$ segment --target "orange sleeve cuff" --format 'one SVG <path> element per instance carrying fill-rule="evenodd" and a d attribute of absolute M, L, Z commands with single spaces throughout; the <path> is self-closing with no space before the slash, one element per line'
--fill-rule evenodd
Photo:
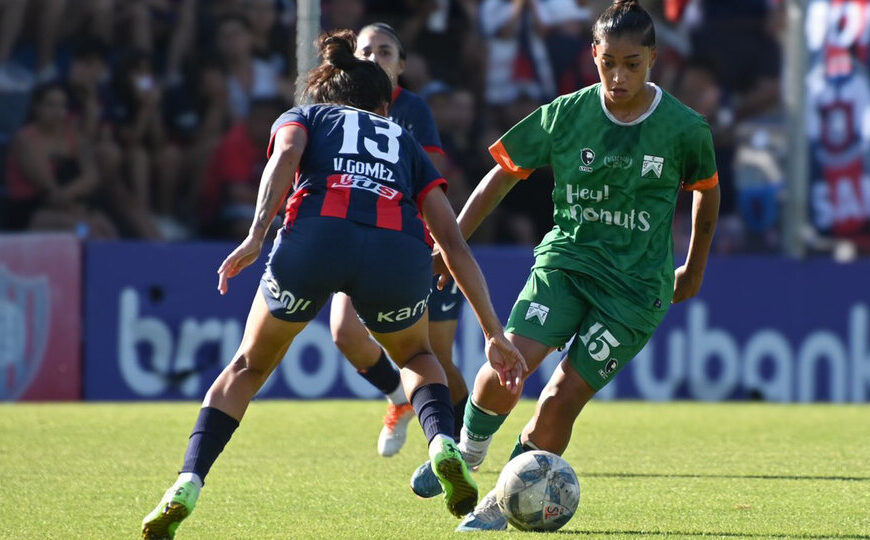
<path fill-rule="evenodd" d="M 689 186 L 685 186 L 685 183 L 683 189 L 687 191 L 696 190 L 706 190 L 716 186 L 719 182 L 718 175 L 718 171 L 711 176 L 711 177 L 697 181 Z"/>
<path fill-rule="evenodd" d="M 521 179 L 526 179 L 533 171 L 533 169 L 528 169 L 517 166 L 512 160 L 500 140 L 498 140 L 489 147 L 489 151 L 495 160 L 504 170 Z"/>

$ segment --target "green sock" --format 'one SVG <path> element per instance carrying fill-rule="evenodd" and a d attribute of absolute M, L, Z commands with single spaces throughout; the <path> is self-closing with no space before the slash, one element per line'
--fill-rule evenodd
<path fill-rule="evenodd" d="M 481 440 L 492 436 L 501 426 L 507 417 L 507 415 L 499 415 L 486 412 L 473 403 L 473 399 L 469 398 L 466 404 L 464 416 L 464 426 L 469 435 L 469 438 Z"/>
<path fill-rule="evenodd" d="M 509 461 L 521 454 L 535 449 L 535 448 L 527 444 L 523 444 L 521 441 L 521 436 L 518 436 L 516 444 L 510 456 Z"/>

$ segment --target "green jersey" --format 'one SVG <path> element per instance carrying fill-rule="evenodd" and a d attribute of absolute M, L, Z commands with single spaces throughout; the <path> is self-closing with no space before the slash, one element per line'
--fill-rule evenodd
<path fill-rule="evenodd" d="M 533 169 L 550 165 L 554 175 L 554 226 L 535 249 L 535 267 L 558 268 L 582 273 L 594 277 L 605 289 L 655 311 L 667 309 L 673 296 L 674 268 L 672 241 L 672 223 L 679 189 L 707 189 L 715 186 L 718 180 L 711 134 L 707 123 L 702 117 L 656 86 L 656 95 L 648 111 L 632 122 L 619 122 L 605 107 L 600 83 L 563 96 L 541 107 L 513 127 L 489 149 L 501 167 L 525 179 Z"/>

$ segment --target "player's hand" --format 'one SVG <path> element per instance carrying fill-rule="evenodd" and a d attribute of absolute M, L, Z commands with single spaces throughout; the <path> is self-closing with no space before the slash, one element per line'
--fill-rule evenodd
<path fill-rule="evenodd" d="M 700 289 L 703 278 L 703 272 L 694 272 L 689 270 L 686 265 L 682 265 L 675 270 L 674 296 L 672 302 L 675 304 L 696 296 Z"/>
<path fill-rule="evenodd" d="M 234 277 L 245 268 L 251 264 L 259 257 L 262 247 L 262 240 L 258 240 L 248 236 L 222 263 L 218 270 L 219 278 L 218 289 L 221 295 L 224 295 L 228 289 L 228 280 Z"/>
<path fill-rule="evenodd" d="M 498 376 L 500 384 L 513 393 L 519 392 L 524 375 L 528 369 L 524 358 L 517 348 L 508 340 L 504 334 L 502 333 L 488 338 L 485 347 L 486 357 Z"/>
<path fill-rule="evenodd" d="M 439 277 L 437 284 L 438 290 L 443 290 L 446 285 L 453 279 L 444 261 L 442 254 L 436 245 L 432 253 L 433 271 L 433 275 L 438 275 Z"/>

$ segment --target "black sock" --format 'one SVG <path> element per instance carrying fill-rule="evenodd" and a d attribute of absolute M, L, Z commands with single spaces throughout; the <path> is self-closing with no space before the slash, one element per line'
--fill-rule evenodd
<path fill-rule="evenodd" d="M 450 396 L 448 386 L 438 383 L 433 383 L 418 387 L 411 396 L 411 402 L 426 436 L 427 442 L 431 442 L 434 437 L 439 434 L 451 436 L 454 425 L 453 410 L 450 404 Z"/>
<path fill-rule="evenodd" d="M 192 472 L 196 474 L 204 481 L 210 469 L 238 426 L 240 421 L 213 407 L 202 407 L 190 437 L 181 472 Z"/>
<path fill-rule="evenodd" d="M 467 393 L 459 402 L 453 405 L 454 419 L 454 439 L 458 442 L 460 439 L 460 434 L 463 423 L 465 407 L 468 399 Z"/>
<path fill-rule="evenodd" d="M 358 371 L 367 381 L 380 390 L 383 394 L 388 395 L 397 389 L 401 383 L 401 379 L 399 371 L 388 358 L 385 352 L 381 348 L 381 354 L 377 362 L 371 367 L 364 371 Z"/>

